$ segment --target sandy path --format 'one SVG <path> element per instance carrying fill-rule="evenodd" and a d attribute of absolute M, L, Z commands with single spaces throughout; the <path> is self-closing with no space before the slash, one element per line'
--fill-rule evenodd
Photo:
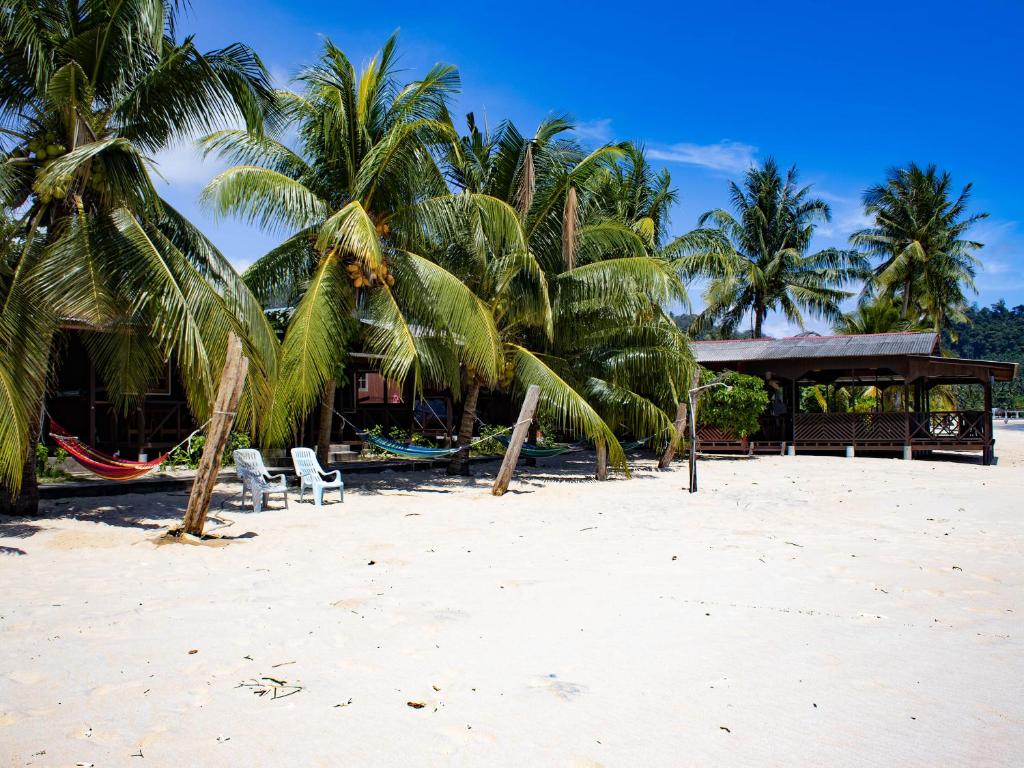
<path fill-rule="evenodd" d="M 685 470 L 656 474 L 646 461 L 631 481 L 581 482 L 590 466 L 574 461 L 521 476 L 502 500 L 487 495 L 485 478 L 468 485 L 433 476 L 354 478 L 345 504 L 245 514 L 226 502 L 223 546 L 155 545 L 163 521 L 178 517 L 185 497 L 165 494 L 53 504 L 50 519 L 0 522 L 0 759 L 4 765 L 188 766 L 495 765 L 519 766 L 1018 765 L 1024 752 L 1024 559 L 1024 429 L 1000 429 L 997 468 L 961 463 L 800 456 L 702 462 L 700 495 L 682 492 Z M 265 676 L 303 687 L 286 698 L 260 697 L 241 684 Z"/>

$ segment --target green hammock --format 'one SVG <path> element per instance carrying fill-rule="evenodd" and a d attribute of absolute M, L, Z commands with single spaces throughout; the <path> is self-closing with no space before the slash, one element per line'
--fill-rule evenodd
<path fill-rule="evenodd" d="M 422 459 L 430 459 L 447 457 L 459 451 L 459 447 L 445 448 L 433 448 L 402 443 L 372 434 L 363 433 L 361 437 L 384 451 L 407 458 Z"/>
<path fill-rule="evenodd" d="M 532 458 L 547 458 L 560 455 L 570 450 L 572 446 L 566 445 L 560 445 L 552 447 L 544 447 L 535 445 L 528 443 L 523 443 L 521 447 L 521 453 L 526 456 Z M 496 436 L 493 438 L 507 448 L 510 441 L 509 437 L 505 436 Z"/>

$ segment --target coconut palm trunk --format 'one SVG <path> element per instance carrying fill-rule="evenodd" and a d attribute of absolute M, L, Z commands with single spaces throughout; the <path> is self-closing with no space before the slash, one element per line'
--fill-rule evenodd
<path fill-rule="evenodd" d="M 478 400 L 481 387 L 479 383 L 473 382 L 470 386 L 465 398 L 457 443 L 461 450 L 454 454 L 447 468 L 447 474 L 451 476 L 456 475 L 470 476 L 469 457 L 469 443 L 471 442 Z"/>
<path fill-rule="evenodd" d="M 329 457 L 336 388 L 336 383 L 335 379 L 329 379 L 326 385 L 321 403 L 318 428 L 317 453 L 321 464 L 325 465 L 329 463 Z"/>
<path fill-rule="evenodd" d="M 683 402 L 678 403 L 674 424 L 675 433 L 674 438 L 670 440 L 667 446 L 659 459 L 658 468 L 665 469 L 669 467 L 674 459 L 676 453 L 685 433 L 687 425 L 687 404 Z"/>
<path fill-rule="evenodd" d="M 7 487 L 0 485 L 0 515 L 25 516 L 31 516 L 38 513 L 39 493 L 35 449 L 33 444 L 29 451 L 23 466 L 20 490 L 15 496 Z"/>

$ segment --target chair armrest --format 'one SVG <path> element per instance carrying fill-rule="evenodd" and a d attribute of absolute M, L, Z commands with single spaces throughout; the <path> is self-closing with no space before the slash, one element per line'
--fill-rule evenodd
<path fill-rule="evenodd" d="M 268 473 L 266 474 L 267 479 L 273 481 L 280 482 L 287 486 L 287 479 L 285 474 L 272 475 Z"/>
<path fill-rule="evenodd" d="M 341 482 L 341 474 L 340 470 L 335 470 L 330 472 L 323 472 L 322 474 L 323 478 L 328 480 L 330 482 Z M 333 480 L 329 479 L 333 477 Z"/>

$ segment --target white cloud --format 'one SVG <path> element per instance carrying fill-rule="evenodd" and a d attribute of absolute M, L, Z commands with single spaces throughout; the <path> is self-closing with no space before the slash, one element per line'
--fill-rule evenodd
<path fill-rule="evenodd" d="M 599 144 L 609 143 L 612 139 L 611 118 L 602 118 L 589 121 L 580 122 L 576 126 L 575 132 L 580 139 L 584 141 Z"/>
<path fill-rule="evenodd" d="M 153 166 L 156 173 L 154 179 L 157 184 L 172 185 L 196 185 L 205 184 L 226 167 L 223 163 L 214 158 L 203 158 L 200 151 L 191 143 L 179 143 L 162 150 L 153 159 Z"/>
<path fill-rule="evenodd" d="M 754 163 L 758 147 L 752 145 L 728 140 L 724 140 L 717 143 L 704 145 L 689 143 L 678 143 L 662 147 L 653 146 L 648 148 L 647 153 L 650 158 L 657 160 L 698 166 L 721 172 L 734 173 L 744 172 Z"/>

